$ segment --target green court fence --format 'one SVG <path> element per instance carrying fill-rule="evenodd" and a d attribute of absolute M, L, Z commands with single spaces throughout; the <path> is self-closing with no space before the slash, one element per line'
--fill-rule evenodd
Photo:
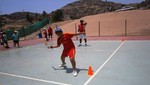
<path fill-rule="evenodd" d="M 24 37 L 33 33 L 34 32 L 38 31 L 39 30 L 43 27 L 49 23 L 49 19 L 45 19 L 41 21 L 31 25 L 25 27 L 25 26 L 21 28 L 18 30 L 17 30 L 19 33 L 19 37 Z M 12 35 L 14 30 L 8 30 L 6 31 L 8 39 L 9 40 L 13 39 L 12 38 Z"/>

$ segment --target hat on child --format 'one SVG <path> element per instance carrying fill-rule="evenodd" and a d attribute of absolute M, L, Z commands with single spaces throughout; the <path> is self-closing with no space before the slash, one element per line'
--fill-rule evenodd
<path fill-rule="evenodd" d="M 61 28 L 56 28 L 55 31 L 55 33 L 59 32 L 63 32 Z"/>
<path fill-rule="evenodd" d="M 81 23 L 85 21 L 81 20 L 80 20 Z"/>

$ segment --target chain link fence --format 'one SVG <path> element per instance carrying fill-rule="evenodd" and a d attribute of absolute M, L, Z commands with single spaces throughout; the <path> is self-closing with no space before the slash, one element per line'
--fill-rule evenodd
<path fill-rule="evenodd" d="M 49 24 L 49 20 L 47 19 L 45 19 L 41 21 L 34 24 L 28 26 L 24 26 L 18 30 L 17 30 L 19 33 L 19 37 L 26 37 L 26 36 L 31 34 L 39 30 L 46 25 Z M 8 40 L 11 40 L 12 39 L 12 35 L 14 31 L 15 30 L 8 29 L 10 30 L 6 30 Z"/>
<path fill-rule="evenodd" d="M 88 36 L 100 37 L 107 36 L 150 36 L 150 19 L 139 19 L 131 20 L 124 19 L 120 20 L 106 21 L 86 22 L 88 23 L 86 27 L 85 27 L 87 35 Z M 73 23 L 75 24 L 70 24 L 69 28 L 67 28 L 67 25 L 66 27 L 65 25 L 66 29 L 64 27 L 64 30 L 67 30 L 65 29 L 69 30 L 70 30 L 71 33 L 71 30 L 70 28 L 73 27 L 75 28 L 73 29 L 72 30 L 73 31 L 76 33 L 77 33 L 78 28 L 78 24 L 80 23 Z M 144 22 L 141 22 L 142 21 Z"/>

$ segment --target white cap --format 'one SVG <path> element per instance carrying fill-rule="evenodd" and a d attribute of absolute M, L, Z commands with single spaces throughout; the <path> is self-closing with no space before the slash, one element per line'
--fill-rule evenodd
<path fill-rule="evenodd" d="M 15 31 L 13 32 L 17 32 L 19 31 Z"/>

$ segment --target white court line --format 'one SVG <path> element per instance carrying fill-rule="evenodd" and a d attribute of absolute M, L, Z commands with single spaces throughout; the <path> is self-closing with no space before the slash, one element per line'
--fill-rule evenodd
<path fill-rule="evenodd" d="M 99 68 L 88 80 L 84 83 L 84 85 L 88 85 L 88 84 L 96 75 L 105 65 L 113 56 L 121 47 L 124 43 L 123 41 L 121 44 L 121 45 L 118 46 L 118 47 L 110 56 Z"/>
<path fill-rule="evenodd" d="M 61 85 L 69 85 L 71 84 L 67 84 L 53 81 L 45 80 L 31 77 L 24 76 L 12 74 L 8 73 L 0 72 L 0 75 L 4 75 L 9 76 L 21 78 L 31 80 L 42 82 L 47 83 Z"/>

